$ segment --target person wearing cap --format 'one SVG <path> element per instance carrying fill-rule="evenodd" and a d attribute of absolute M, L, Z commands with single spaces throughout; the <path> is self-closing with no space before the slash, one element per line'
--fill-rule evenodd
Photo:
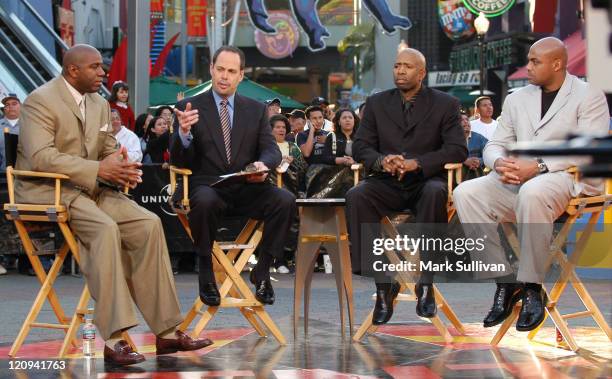
<path fill-rule="evenodd" d="M 287 115 L 291 128 L 291 130 L 286 134 L 285 139 L 288 142 L 296 142 L 296 138 L 298 134 L 305 130 L 306 122 L 306 117 L 304 111 L 297 109 L 295 109 Z"/>
<path fill-rule="evenodd" d="M 315 97 L 311 102 L 311 106 L 315 106 L 319 107 L 323 110 L 324 120 L 324 124 L 322 129 L 327 132 L 334 132 L 334 125 L 329 116 L 329 107 L 330 103 L 323 97 Z"/>
<path fill-rule="evenodd" d="M 271 117 L 275 115 L 281 114 L 281 104 L 280 99 L 276 98 L 272 98 L 274 99 L 269 99 L 264 102 L 267 106 L 268 117 Z"/>
<path fill-rule="evenodd" d="M 5 148 L 4 135 L 4 130 L 7 129 L 10 134 L 19 135 L 19 121 L 21 106 L 21 102 L 15 93 L 10 93 L 2 99 L 4 117 L 0 121 L 0 140 L 1 144 L 0 149 L 0 169 L 5 172 L 6 166 Z"/>

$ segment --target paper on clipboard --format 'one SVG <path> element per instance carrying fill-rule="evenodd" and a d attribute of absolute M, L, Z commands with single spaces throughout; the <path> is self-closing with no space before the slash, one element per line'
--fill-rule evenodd
<path fill-rule="evenodd" d="M 252 176 L 258 176 L 269 172 L 269 169 L 262 170 L 245 170 L 230 174 L 219 176 L 219 180 L 216 181 L 211 184 L 211 187 L 222 187 L 237 184 L 245 183 L 247 179 Z"/>

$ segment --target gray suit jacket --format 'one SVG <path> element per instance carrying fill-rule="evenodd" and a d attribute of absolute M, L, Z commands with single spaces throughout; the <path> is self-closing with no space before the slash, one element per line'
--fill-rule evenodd
<path fill-rule="evenodd" d="M 492 168 L 496 159 L 507 156 L 506 149 L 516 142 L 533 141 L 543 142 L 560 141 L 565 139 L 571 134 L 594 135 L 607 135 L 609 126 L 609 113 L 606 99 L 602 91 L 568 73 L 556 97 L 546 114 L 541 119 L 541 87 L 533 85 L 529 85 L 507 96 L 503 105 L 500 123 L 493 136 L 486 146 L 483 155 L 485 164 Z M 551 173 L 564 170 L 571 166 L 578 165 L 585 163 L 584 159 L 569 157 L 546 157 L 544 160 Z M 603 189 L 602 181 L 585 181 L 574 186 L 574 196 L 580 193 L 593 194 L 601 193 Z"/>

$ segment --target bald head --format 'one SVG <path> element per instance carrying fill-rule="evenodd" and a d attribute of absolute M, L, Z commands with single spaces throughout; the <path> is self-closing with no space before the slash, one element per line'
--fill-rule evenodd
<path fill-rule="evenodd" d="M 426 70 L 426 61 L 424 55 L 418 50 L 411 48 L 402 48 L 397 54 L 393 70 L 394 79 L 396 87 L 400 90 L 405 98 L 409 98 L 417 93 L 425 76 Z"/>
<path fill-rule="evenodd" d="M 546 56 L 553 60 L 557 59 L 560 60 L 564 69 L 566 68 L 568 58 L 567 53 L 566 47 L 562 41 L 554 37 L 546 37 L 535 42 L 530 49 L 530 51 L 536 51 L 538 54 Z"/>
<path fill-rule="evenodd" d="M 62 74 L 67 81 L 76 89 L 82 93 L 88 93 L 97 92 L 102 84 L 102 80 L 105 76 L 105 72 L 102 68 L 102 58 L 99 52 L 92 46 L 84 44 L 80 44 L 74 46 L 65 52 L 62 63 Z"/>
<path fill-rule="evenodd" d="M 422 68 L 426 68 L 426 60 L 424 55 L 419 51 L 413 48 L 403 48 L 398 51 L 396 62 L 400 57 L 400 56 L 405 57 L 411 60 L 417 64 Z"/>
<path fill-rule="evenodd" d="M 561 86 L 565 78 L 568 58 L 566 48 L 562 41 L 553 37 L 547 37 L 537 41 L 531 46 L 528 56 L 527 75 L 529 80 L 532 84 L 540 86 L 547 90 L 555 91 Z"/>

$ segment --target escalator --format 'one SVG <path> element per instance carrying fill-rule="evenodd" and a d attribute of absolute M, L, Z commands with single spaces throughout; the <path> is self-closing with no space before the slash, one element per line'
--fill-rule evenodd
<path fill-rule="evenodd" d="M 0 0 L 0 85 L 9 82 L 5 86 L 16 87 L 20 90 L 8 89 L 12 92 L 16 92 L 24 97 L 32 91 L 61 73 L 61 66 L 57 59 L 60 55 L 56 49 L 66 50 L 68 47 L 54 30 L 27 0 Z M 104 87 L 104 95 L 108 92 Z"/>

